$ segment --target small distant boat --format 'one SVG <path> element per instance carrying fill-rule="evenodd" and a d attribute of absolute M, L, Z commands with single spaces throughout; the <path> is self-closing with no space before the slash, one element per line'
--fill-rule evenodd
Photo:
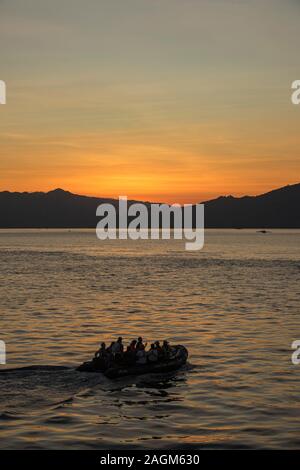
<path fill-rule="evenodd" d="M 78 371 L 87 372 L 102 372 L 107 378 L 115 378 L 133 375 L 141 375 L 151 373 L 164 373 L 177 370 L 181 367 L 186 364 L 188 356 L 188 351 L 183 345 L 172 346 L 172 358 L 160 360 L 154 363 L 148 363 L 144 365 L 134 364 L 130 365 L 122 364 L 116 364 L 107 368 L 102 360 L 95 360 L 89 361 L 82 364 L 77 368 Z"/>
<path fill-rule="evenodd" d="M 261 234 L 272 233 L 269 231 L 264 229 L 262 230 L 258 230 L 257 233 L 263 233 Z"/>

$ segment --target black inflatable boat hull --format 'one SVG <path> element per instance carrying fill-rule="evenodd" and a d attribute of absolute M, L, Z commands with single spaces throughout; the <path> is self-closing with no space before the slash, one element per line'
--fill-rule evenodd
<path fill-rule="evenodd" d="M 139 375 L 153 373 L 164 373 L 176 370 L 186 364 L 188 356 L 188 351 L 184 346 L 180 345 L 176 346 L 173 346 L 173 350 L 177 353 L 177 357 L 173 359 L 162 361 L 152 364 L 127 366 L 125 365 L 116 365 L 109 368 L 105 368 L 105 365 L 100 361 L 95 360 L 84 363 L 77 368 L 78 371 L 87 372 L 102 372 L 107 378 L 115 378 L 133 375 Z"/>
<path fill-rule="evenodd" d="M 76 370 L 78 371 L 89 372 L 104 372 L 107 368 L 102 361 L 94 360 L 86 362 L 85 362 L 79 366 Z"/>
<path fill-rule="evenodd" d="M 165 373 L 177 370 L 181 367 L 186 363 L 186 359 L 179 360 L 169 360 L 171 361 L 161 363 L 136 366 L 126 368 L 122 367 L 116 368 L 111 368 L 104 372 L 105 376 L 109 378 L 115 378 L 133 375 L 137 376 L 138 375 L 157 373 Z"/>

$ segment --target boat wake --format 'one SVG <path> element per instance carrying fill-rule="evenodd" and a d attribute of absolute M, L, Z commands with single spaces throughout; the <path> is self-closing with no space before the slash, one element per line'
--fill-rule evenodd
<path fill-rule="evenodd" d="M 45 365 L 33 365 L 31 366 L 27 366 L 14 368 L 10 368 L 2 370 L 0 370 L 0 374 L 15 373 L 26 371 L 52 371 L 69 370 L 73 368 L 71 367 L 65 366 Z"/>

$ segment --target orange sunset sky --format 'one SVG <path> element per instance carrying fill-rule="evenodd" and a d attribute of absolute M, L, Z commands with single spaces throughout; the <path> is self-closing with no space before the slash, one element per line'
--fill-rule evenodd
<path fill-rule="evenodd" d="M 65 0 L 46 2 L 35 0 L 2 0 L 0 4 L 0 79 L 7 83 L 7 105 L 0 105 L 0 190 L 21 191 L 47 191 L 59 187 L 76 193 L 106 197 L 126 195 L 130 198 L 182 203 L 202 201 L 223 194 L 258 194 L 283 185 L 299 182 L 300 156 L 300 106 L 291 105 L 291 83 L 300 77 L 299 50 L 299 25 L 300 3 L 294 0 L 112 0 Z"/>

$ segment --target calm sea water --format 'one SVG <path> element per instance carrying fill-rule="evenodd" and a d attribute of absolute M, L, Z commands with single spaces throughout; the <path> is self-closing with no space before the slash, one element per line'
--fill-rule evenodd
<path fill-rule="evenodd" d="M 300 367 L 291 364 L 291 342 L 300 338 L 300 231 L 274 231 L 264 234 L 243 230 L 206 230 L 205 248 L 198 252 L 185 252 L 182 241 L 123 241 L 99 242 L 92 231 L 48 231 L 0 231 L 0 337 L 7 345 L 7 367 L 12 368 L 33 365 L 70 366 L 65 370 L 41 367 L 31 371 L 14 371 L 0 374 L 0 447 L 33 449 L 54 448 L 120 449 L 125 448 L 297 448 L 300 444 Z M 181 371 L 167 375 L 148 375 L 111 381 L 101 375 L 75 372 L 74 366 L 90 358 L 101 340 L 109 341 L 120 334 L 128 341 L 140 334 L 148 341 L 167 338 L 172 342 L 185 344 L 190 351 L 189 365 Z"/>

